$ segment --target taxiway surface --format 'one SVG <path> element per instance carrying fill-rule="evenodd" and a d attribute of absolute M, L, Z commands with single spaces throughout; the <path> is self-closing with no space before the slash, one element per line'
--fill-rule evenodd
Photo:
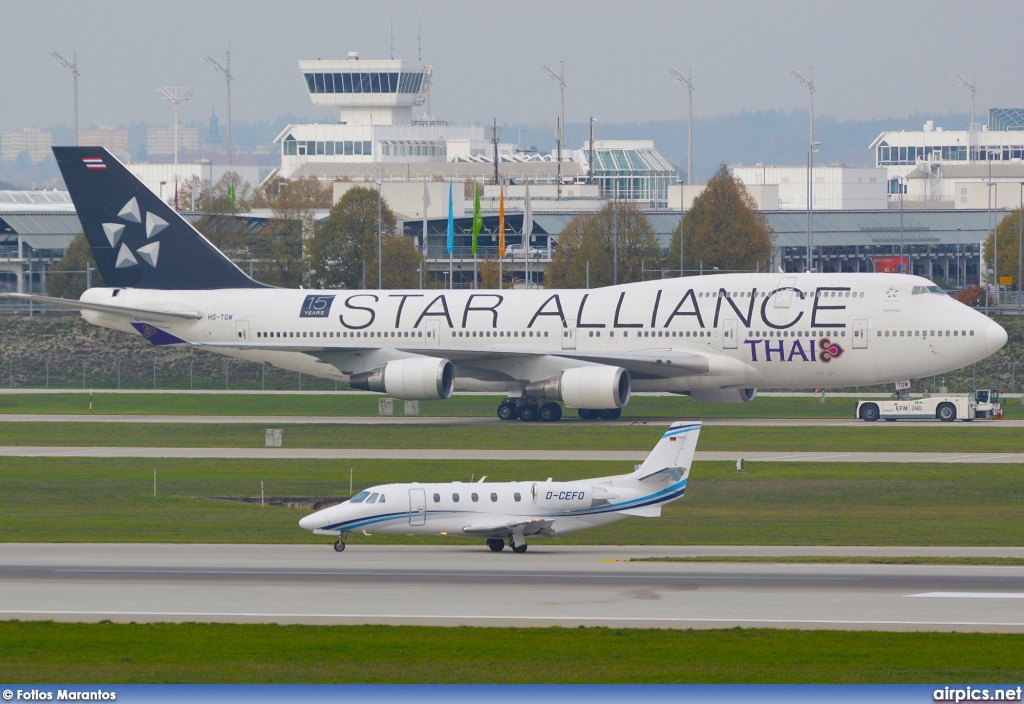
<path fill-rule="evenodd" d="M 198 621 L 333 624 L 538 625 L 592 625 L 672 628 L 759 627 L 907 630 L 1024 631 L 1024 567 L 986 566 L 695 563 L 631 562 L 629 558 L 705 554 L 822 554 L 1023 556 L 1022 549 L 944 548 L 571 547 L 536 540 L 526 554 L 494 553 L 481 546 L 382 546 L 353 544 L 341 555 L 323 546 L 0 544 L 0 618 L 76 621 Z"/>

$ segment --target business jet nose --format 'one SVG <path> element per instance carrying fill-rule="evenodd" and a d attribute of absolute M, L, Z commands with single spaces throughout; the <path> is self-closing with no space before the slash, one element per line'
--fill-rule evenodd
<path fill-rule="evenodd" d="M 322 526 L 322 512 L 316 512 L 316 513 L 305 516 L 299 522 L 300 527 L 307 530 L 313 530 Z"/>
<path fill-rule="evenodd" d="M 990 321 L 987 326 L 986 331 L 986 346 L 989 354 L 994 353 L 1003 347 L 1006 343 L 1008 338 L 1007 333 L 1004 328 L 994 321 Z"/>

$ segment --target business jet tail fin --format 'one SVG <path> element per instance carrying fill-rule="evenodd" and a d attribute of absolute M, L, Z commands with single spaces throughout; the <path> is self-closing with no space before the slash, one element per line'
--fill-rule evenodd
<path fill-rule="evenodd" d="M 103 147 L 53 147 L 55 157 L 106 286 L 120 288 L 128 287 L 170 290 L 202 290 L 232 288 L 262 288 L 266 286 L 251 279 L 192 226 L 148 188 Z"/>
<path fill-rule="evenodd" d="M 681 421 L 672 424 L 647 458 L 634 473 L 634 478 L 640 481 L 664 477 L 677 481 L 687 475 L 692 463 L 701 427 L 700 421 Z"/>

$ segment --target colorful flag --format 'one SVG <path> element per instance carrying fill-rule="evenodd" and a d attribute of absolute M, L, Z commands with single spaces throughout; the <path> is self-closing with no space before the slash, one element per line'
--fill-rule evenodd
<path fill-rule="evenodd" d="M 422 236 L 422 245 L 424 258 L 427 256 L 428 228 L 428 209 L 431 203 L 428 186 L 428 182 L 424 181 L 423 202 Z"/>
<path fill-rule="evenodd" d="M 475 256 L 477 253 L 477 248 L 478 236 L 482 228 L 482 218 L 480 210 L 480 192 L 478 184 L 474 184 L 475 190 L 474 210 L 472 230 L 472 246 L 471 251 Z"/>
<path fill-rule="evenodd" d="M 450 256 L 452 255 L 454 248 L 454 227 L 453 204 L 453 198 L 452 181 L 450 180 L 448 211 L 447 242 L 447 249 Z"/>
<path fill-rule="evenodd" d="M 175 212 L 179 210 L 178 186 L 178 180 L 176 175 L 175 179 L 174 202 L 174 206 Z"/>
<path fill-rule="evenodd" d="M 505 235 L 504 206 L 504 197 L 503 184 L 500 191 L 499 218 L 499 242 L 498 246 L 499 250 L 499 256 L 504 257 L 506 252 Z"/>
<path fill-rule="evenodd" d="M 236 198 L 234 184 L 232 183 L 229 187 L 229 191 L 228 193 L 231 206 L 234 208 L 236 202 Z"/>

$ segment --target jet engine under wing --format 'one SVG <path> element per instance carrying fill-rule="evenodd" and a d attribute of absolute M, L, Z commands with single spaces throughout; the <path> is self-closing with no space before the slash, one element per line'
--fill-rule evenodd
<path fill-rule="evenodd" d="M 176 311 L 148 309 L 88 302 L 77 300 L 18 293 L 4 293 L 0 295 L 43 304 L 51 305 L 80 310 L 86 310 L 135 318 L 142 317 L 152 319 L 197 320 L 203 317 L 198 311 Z"/>

